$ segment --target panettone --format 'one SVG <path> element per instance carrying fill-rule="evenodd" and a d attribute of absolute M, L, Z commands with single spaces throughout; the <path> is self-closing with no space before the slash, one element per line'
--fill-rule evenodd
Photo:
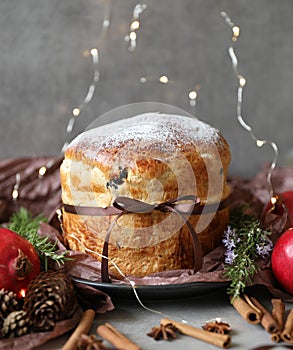
<path fill-rule="evenodd" d="M 155 113 L 146 113 L 86 131 L 73 140 L 65 152 L 65 158 L 61 166 L 61 180 L 63 208 L 63 232 L 70 248 L 74 250 L 85 251 L 100 261 L 106 239 L 108 243 L 109 270 L 117 275 L 117 268 L 110 262 L 114 262 L 125 275 L 142 276 L 161 271 L 189 268 L 194 268 L 194 243 L 188 225 L 192 225 L 198 237 L 203 254 L 208 253 L 220 243 L 222 234 L 229 220 L 229 208 L 227 201 L 230 192 L 226 180 L 230 157 L 229 146 L 220 131 L 194 118 L 184 116 Z M 189 214 L 183 217 L 189 220 L 187 225 L 177 212 L 173 211 L 158 210 L 157 205 L 170 201 L 185 202 L 183 196 L 195 196 L 199 202 Z M 143 213 L 130 210 L 122 215 L 110 213 L 117 198 L 121 196 L 139 201 L 146 204 L 154 204 L 154 208 Z M 102 214 L 92 215 L 90 208 L 105 210 Z"/>

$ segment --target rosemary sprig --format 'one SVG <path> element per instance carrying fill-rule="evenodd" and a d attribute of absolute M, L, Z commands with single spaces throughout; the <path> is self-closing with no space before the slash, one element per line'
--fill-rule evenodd
<path fill-rule="evenodd" d="M 272 242 L 269 238 L 270 232 L 262 229 L 259 220 L 253 216 L 246 214 L 244 208 L 239 208 L 231 211 L 230 224 L 224 234 L 223 242 L 226 248 L 225 257 L 225 266 L 224 275 L 231 281 L 227 292 L 232 296 L 232 301 L 237 297 L 241 295 L 247 285 L 251 284 L 253 277 L 258 270 L 257 258 L 265 258 L 269 256 L 273 246 Z"/>
<path fill-rule="evenodd" d="M 16 232 L 21 236 L 28 240 L 35 248 L 39 255 L 41 263 L 45 270 L 49 269 L 48 268 L 48 260 L 50 259 L 56 262 L 59 266 L 69 259 L 66 257 L 67 251 L 61 253 L 58 251 L 57 242 L 50 241 L 48 236 L 41 236 L 37 233 L 41 222 L 45 222 L 48 220 L 43 215 L 39 215 L 34 218 L 25 208 L 20 208 L 20 210 L 12 215 L 8 224 L 8 228 Z"/>

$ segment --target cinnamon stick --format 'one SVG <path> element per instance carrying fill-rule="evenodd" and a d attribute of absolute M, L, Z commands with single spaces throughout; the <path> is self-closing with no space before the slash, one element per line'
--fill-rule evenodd
<path fill-rule="evenodd" d="M 273 334 L 277 333 L 279 329 L 278 324 L 276 321 L 270 313 L 255 297 L 252 297 L 250 298 L 254 305 L 262 312 L 261 323 L 264 328 L 268 333 Z"/>
<path fill-rule="evenodd" d="M 280 342 L 282 339 L 281 334 L 283 330 L 284 324 L 284 318 L 285 306 L 282 300 L 280 299 L 272 299 L 271 302 L 273 306 L 272 313 L 273 318 L 275 319 L 278 325 L 278 330 L 277 332 L 272 334 L 271 336 L 271 340 L 275 342 Z"/>
<path fill-rule="evenodd" d="M 95 311 L 91 309 L 87 309 L 84 313 L 78 325 L 75 330 L 67 341 L 62 348 L 62 350 L 76 350 L 77 348 L 77 343 L 82 334 L 87 334 L 89 331 L 92 325 L 93 321 L 95 317 Z"/>
<path fill-rule="evenodd" d="M 275 333 L 274 332 L 271 336 L 271 340 L 274 342 L 278 343 L 282 341 L 281 333 L 279 332 Z"/>
<path fill-rule="evenodd" d="M 291 309 L 287 317 L 282 334 L 281 335 L 282 339 L 286 342 L 289 343 L 293 343 L 293 309 Z"/>
<path fill-rule="evenodd" d="M 161 325 L 172 324 L 178 329 L 178 331 L 185 335 L 187 335 L 197 339 L 222 348 L 226 348 L 230 345 L 231 339 L 230 335 L 226 334 L 212 333 L 199 328 L 194 327 L 183 323 L 178 322 L 168 319 L 162 319 L 161 321 Z"/>
<path fill-rule="evenodd" d="M 234 307 L 238 312 L 247 322 L 251 324 L 255 324 L 260 323 L 261 317 L 262 316 L 261 311 L 252 305 L 249 305 L 249 303 L 245 301 L 242 297 L 239 296 L 233 300 L 232 304 Z"/>
<path fill-rule="evenodd" d="M 111 325 L 107 322 L 106 324 L 98 326 L 97 331 L 98 334 L 103 338 L 113 345 L 113 346 L 119 350 L 140 350 L 140 347 L 136 344 L 134 343 L 124 335 L 122 334 L 116 329 Z"/>
<path fill-rule="evenodd" d="M 275 319 L 278 325 L 278 329 L 281 333 L 282 332 L 284 325 L 284 318 L 285 306 L 282 300 L 280 299 L 272 299 L 271 302 L 273 306 L 272 313 L 273 318 Z"/>

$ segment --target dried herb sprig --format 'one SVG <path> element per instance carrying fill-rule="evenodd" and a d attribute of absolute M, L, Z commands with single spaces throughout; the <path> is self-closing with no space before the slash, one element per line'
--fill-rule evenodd
<path fill-rule="evenodd" d="M 270 232 L 262 229 L 261 226 L 260 221 L 252 215 L 245 213 L 245 208 L 241 207 L 231 211 L 230 224 L 224 234 L 223 242 L 226 249 L 225 256 L 225 267 L 224 274 L 231 282 L 227 292 L 232 296 L 232 301 L 243 293 L 245 287 L 251 283 L 253 277 L 258 270 L 257 260 L 260 258 L 268 258 L 273 247 L 273 243 L 269 238 Z"/>
<path fill-rule="evenodd" d="M 16 232 L 21 236 L 28 240 L 34 246 L 38 253 L 42 264 L 45 270 L 49 269 L 48 268 L 48 260 L 50 259 L 56 262 L 59 266 L 67 260 L 66 256 L 67 252 L 62 252 L 62 253 L 58 251 L 57 242 L 50 241 L 48 236 L 39 236 L 38 231 L 41 222 L 46 222 L 47 218 L 42 215 L 38 215 L 37 217 L 33 217 L 31 213 L 24 208 L 20 208 L 20 210 L 12 215 L 8 224 L 9 229 Z"/>

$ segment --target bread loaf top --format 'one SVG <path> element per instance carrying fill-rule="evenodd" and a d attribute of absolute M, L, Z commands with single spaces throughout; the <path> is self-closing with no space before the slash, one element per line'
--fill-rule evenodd
<path fill-rule="evenodd" d="M 92 205 L 92 199 L 101 207 L 109 206 L 118 195 L 122 195 L 152 203 L 165 201 L 184 195 L 196 194 L 203 203 L 213 203 L 229 197 L 229 189 L 226 183 L 227 173 L 230 160 L 230 152 L 228 144 L 220 131 L 197 119 L 189 117 L 156 113 L 148 113 L 125 119 L 83 132 L 71 142 L 65 152 L 65 159 L 61 167 L 62 200 L 66 202 L 77 205 Z"/>
<path fill-rule="evenodd" d="M 183 150 L 191 147 L 215 145 L 219 148 L 227 148 L 227 144 L 219 130 L 195 118 L 176 115 L 170 115 L 158 113 L 146 113 L 130 118 L 124 119 L 92 129 L 85 131 L 75 138 L 68 147 L 65 154 L 70 158 L 79 159 L 84 158 L 91 162 L 94 161 L 98 153 L 111 151 L 111 153 L 122 147 L 126 147 L 131 145 L 131 149 L 136 149 L 156 151 L 163 153 L 174 152 L 174 150 Z"/>

